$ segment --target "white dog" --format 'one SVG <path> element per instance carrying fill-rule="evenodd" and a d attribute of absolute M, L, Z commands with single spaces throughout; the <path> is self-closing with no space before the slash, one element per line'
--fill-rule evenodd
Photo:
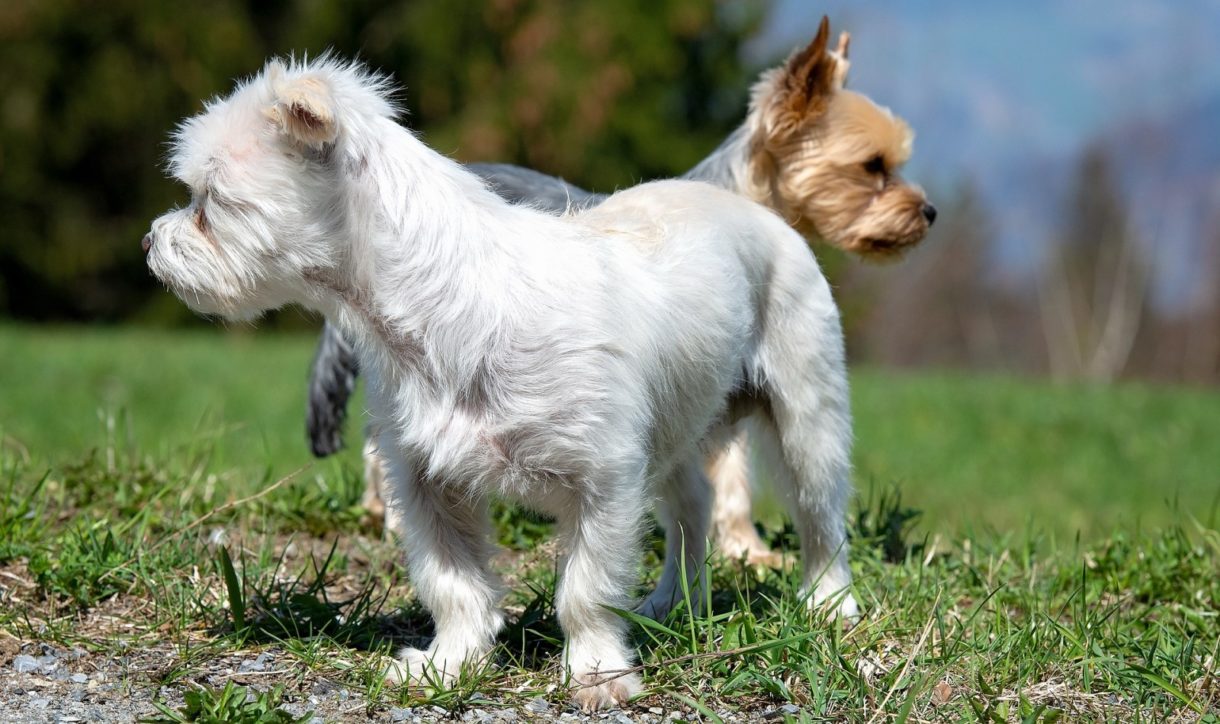
<path fill-rule="evenodd" d="M 638 675 L 615 675 L 631 665 L 625 622 L 606 607 L 627 607 L 638 564 L 640 526 L 656 495 L 667 534 L 667 562 L 657 589 L 640 608 L 649 615 L 664 616 L 679 595 L 681 555 L 698 601 L 709 508 L 698 444 L 744 414 L 757 415 L 760 443 L 771 439 L 780 480 L 801 538 L 805 589 L 812 602 L 834 601 L 842 615 L 855 615 L 845 549 L 844 508 L 849 495 L 850 413 L 838 310 L 806 242 L 773 213 L 728 191 L 678 180 L 647 184 L 616 195 L 594 210 L 562 219 L 501 200 L 470 172 L 432 151 L 396 122 L 387 82 L 356 66 L 325 58 L 309 63 L 270 62 L 261 73 L 180 126 L 170 169 L 193 193 L 190 205 L 159 217 L 143 241 L 151 271 L 198 312 L 243 320 L 292 302 L 320 311 L 356 340 L 394 486 L 390 502 L 404 515 L 408 566 L 419 597 L 435 618 L 437 636 L 426 651 L 407 649 L 390 676 L 416 682 L 436 672 L 446 679 L 488 654 L 503 623 L 486 504 L 490 496 L 506 496 L 555 516 L 565 550 L 555 604 L 567 638 L 564 660 L 578 704 L 591 709 L 624 702 L 641 689 Z"/>

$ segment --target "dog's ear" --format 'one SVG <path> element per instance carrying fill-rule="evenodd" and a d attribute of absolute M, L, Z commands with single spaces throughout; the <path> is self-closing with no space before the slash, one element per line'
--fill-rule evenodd
<path fill-rule="evenodd" d="M 271 83 L 275 94 L 274 106 L 269 111 L 269 115 L 277 122 L 285 135 L 307 146 L 317 148 L 334 141 L 339 133 L 333 96 L 325 78 L 317 75 L 299 75 L 289 78 L 282 64 L 274 62 L 268 67 L 267 76 Z"/>
<path fill-rule="evenodd" d="M 849 49 L 851 37 L 849 33 L 845 31 L 840 33 L 837 49 L 829 54 L 835 59 L 834 86 L 835 90 L 839 90 L 845 87 L 847 74 L 850 67 L 849 54 Z"/>
<path fill-rule="evenodd" d="M 773 136 L 783 136 L 796 130 L 808 119 L 819 115 L 825 111 L 830 96 L 843 87 L 848 67 L 847 56 L 850 37 L 846 32 L 840 36 L 837 49 L 833 51 L 828 49 L 830 29 L 828 17 L 823 16 L 817 34 L 809 45 L 793 54 L 779 71 L 769 126 Z"/>

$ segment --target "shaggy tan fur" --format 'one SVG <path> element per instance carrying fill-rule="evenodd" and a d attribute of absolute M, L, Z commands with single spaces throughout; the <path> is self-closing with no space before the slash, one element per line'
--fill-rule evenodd
<path fill-rule="evenodd" d="M 903 180 L 898 171 L 910 159 L 914 134 L 904 121 L 863 95 L 844 88 L 849 38 L 845 33 L 834 52 L 828 50 L 829 22 L 824 17 L 818 33 L 808 47 L 793 54 L 785 64 L 765 73 L 752 90 L 746 195 L 775 209 L 808 238 L 822 240 L 847 251 L 875 259 L 896 255 L 924 239 L 934 215 L 922 189 Z"/>

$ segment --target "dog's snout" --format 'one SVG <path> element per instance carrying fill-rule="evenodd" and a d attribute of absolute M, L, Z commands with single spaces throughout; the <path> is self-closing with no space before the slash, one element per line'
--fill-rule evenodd
<path fill-rule="evenodd" d="M 148 254 L 152 246 L 153 242 L 153 237 L 151 232 L 145 234 L 142 239 L 141 244 L 141 248 L 144 254 Z"/>
<path fill-rule="evenodd" d="M 937 210 L 932 204 L 925 203 L 922 208 L 922 213 L 929 225 L 933 224 L 937 216 Z"/>

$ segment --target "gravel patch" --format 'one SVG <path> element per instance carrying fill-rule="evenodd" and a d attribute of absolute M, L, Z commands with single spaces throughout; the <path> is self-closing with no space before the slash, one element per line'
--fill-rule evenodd
<path fill-rule="evenodd" d="M 183 695 L 191 686 L 202 685 L 219 690 L 228 680 L 263 692 L 280 683 L 285 686 L 281 708 L 297 717 L 313 712 L 312 723 L 377 721 L 410 724 L 459 721 L 480 724 L 527 722 L 552 722 L 614 724 L 660 724 L 693 719 L 688 711 L 641 705 L 631 709 L 586 714 L 539 697 L 520 705 L 502 705 L 493 698 L 488 704 L 454 713 L 437 706 L 389 706 L 379 703 L 371 706 L 360 691 L 326 678 L 298 665 L 292 656 L 275 649 L 221 656 L 193 667 L 188 675 L 164 686 L 157 683 L 180 661 L 173 646 L 129 648 L 123 655 L 89 653 L 79 649 L 65 649 L 39 643 L 22 642 L 15 654 L 0 654 L 0 723 L 57 724 L 75 722 L 131 722 L 161 714 L 153 704 L 158 701 L 175 710 L 184 705 Z"/>

